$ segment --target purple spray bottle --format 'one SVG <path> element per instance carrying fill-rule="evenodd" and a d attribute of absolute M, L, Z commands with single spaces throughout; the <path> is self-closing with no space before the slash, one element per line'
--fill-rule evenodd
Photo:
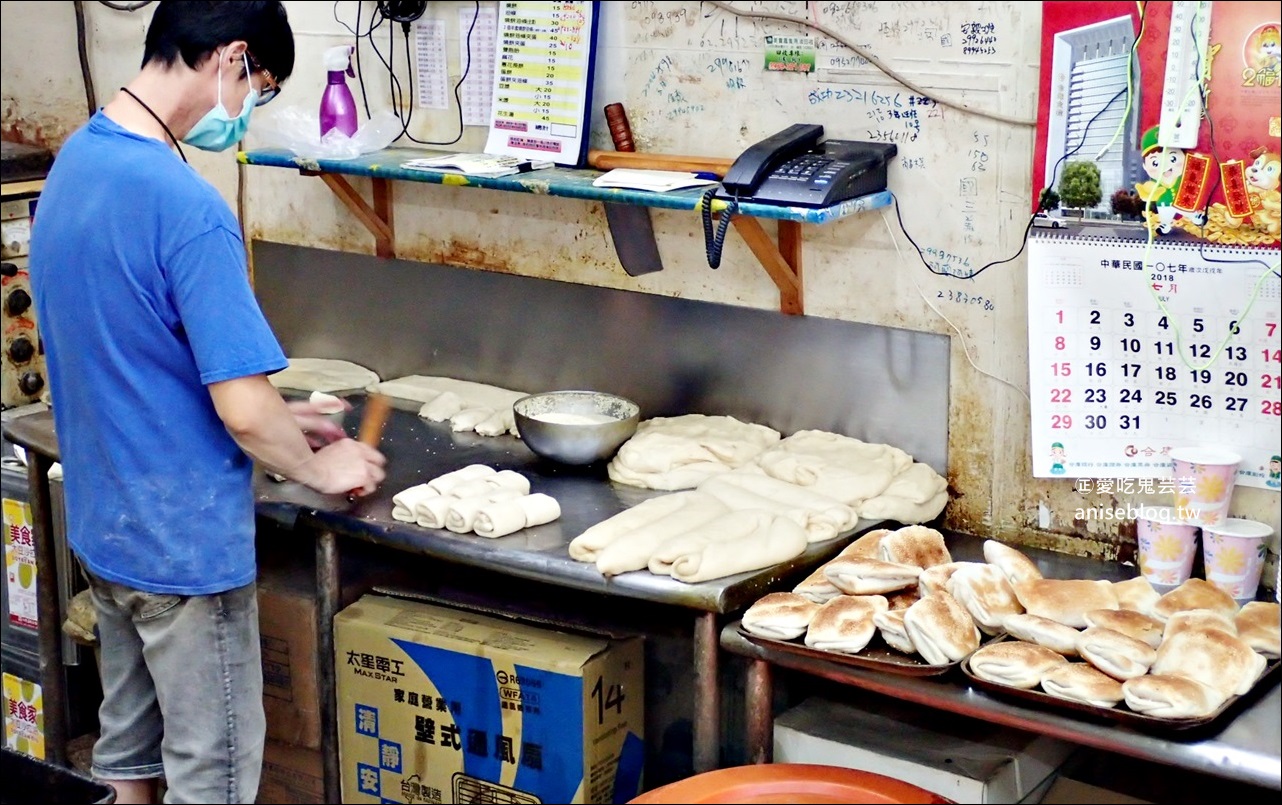
<path fill-rule="evenodd" d="M 320 133 L 322 138 L 332 129 L 336 128 L 349 137 L 355 136 L 358 126 L 357 108 L 354 98 L 346 83 L 345 75 L 355 77 L 351 65 L 352 45 L 331 47 L 325 51 L 324 58 L 325 67 L 328 72 L 328 82 L 321 98 L 319 111 Z"/>

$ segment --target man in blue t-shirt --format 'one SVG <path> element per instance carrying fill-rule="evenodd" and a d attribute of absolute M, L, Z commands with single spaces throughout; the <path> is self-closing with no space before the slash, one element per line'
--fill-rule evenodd
<path fill-rule="evenodd" d="M 30 268 L 50 377 L 54 416 L 65 477 L 69 542 L 89 576 L 98 617 L 104 693 L 92 773 L 115 787 L 119 803 L 151 801 L 157 777 L 166 777 L 168 802 L 254 802 L 257 791 L 265 734 L 256 600 L 252 460 L 323 493 L 372 492 L 385 476 L 380 452 L 350 439 L 305 403 L 286 403 L 266 377 L 288 363 L 252 294 L 238 223 L 218 193 L 187 164 L 182 144 L 219 152 L 241 140 L 253 109 L 274 97 L 294 66 L 293 35 L 281 2 L 171 2 L 159 2 L 146 35 L 142 69 L 135 79 L 66 141 L 45 184 L 31 245 Z"/>

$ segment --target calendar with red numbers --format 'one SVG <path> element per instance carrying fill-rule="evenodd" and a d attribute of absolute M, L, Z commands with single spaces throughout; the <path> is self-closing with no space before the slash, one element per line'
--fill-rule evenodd
<path fill-rule="evenodd" d="M 1282 482 L 1282 325 L 1277 250 L 1176 243 L 1078 236 L 1054 232 L 1034 235 L 1029 241 L 1029 345 L 1033 472 L 1036 477 L 1101 478 L 1171 478 L 1169 450 L 1183 446 L 1225 447 L 1243 456 L 1237 484 L 1277 490 Z"/>

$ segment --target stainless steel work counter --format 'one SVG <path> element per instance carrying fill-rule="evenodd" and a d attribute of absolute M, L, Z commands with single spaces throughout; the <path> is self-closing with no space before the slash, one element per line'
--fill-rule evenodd
<path fill-rule="evenodd" d="M 586 529 L 646 499 L 663 493 L 611 483 L 602 464 L 579 468 L 560 465 L 538 458 L 515 436 L 482 437 L 472 433 L 452 433 L 447 423 L 432 423 L 407 410 L 394 410 L 389 418 L 380 447 L 388 459 L 388 478 L 375 494 L 354 504 L 320 496 L 301 514 L 308 526 L 411 552 L 569 588 L 638 599 L 716 613 L 736 612 L 777 586 L 781 578 L 825 560 L 850 541 L 850 536 L 880 524 L 876 521 L 863 521 L 846 536 L 810 546 L 804 555 L 771 568 L 691 585 L 641 569 L 607 579 L 593 565 L 574 561 L 568 554 L 568 543 Z M 393 521 L 391 514 L 394 493 L 473 463 L 519 472 L 531 481 L 531 492 L 542 492 L 558 500 L 562 513 L 558 520 L 494 540 Z M 308 492 L 286 482 L 277 489 L 259 487 L 261 503 L 272 506 L 282 493 L 290 500 L 306 499 Z M 359 409 L 348 415 L 352 423 L 359 417 Z"/>
<path fill-rule="evenodd" d="M 719 640 L 726 651 L 752 659 L 745 698 L 749 754 L 760 763 L 770 757 L 772 741 L 771 701 L 773 697 L 772 666 L 803 672 L 891 697 L 1088 746 L 1282 791 L 1282 689 L 1275 680 L 1267 690 L 1251 692 L 1249 702 L 1220 728 L 1180 731 L 1148 732 L 1111 721 L 1099 720 L 1039 708 L 970 687 L 959 668 L 935 677 L 906 676 L 807 657 L 752 642 L 740 634 L 738 621 L 724 626 Z M 1035 549 L 1023 549 L 1047 577 L 1123 580 L 1136 574 L 1132 567 Z M 957 560 L 982 561 L 982 538 L 950 533 L 946 536 L 952 556 Z"/>
<path fill-rule="evenodd" d="M 697 772 L 716 768 L 719 762 L 720 695 L 718 669 L 720 614 L 738 611 L 777 585 L 783 577 L 830 558 L 856 534 L 880 524 L 876 521 L 862 521 L 845 536 L 810 546 L 803 556 L 772 568 L 690 585 L 642 570 L 606 579 L 592 565 L 576 562 L 568 554 L 568 543 L 592 525 L 659 493 L 610 483 L 603 465 L 568 467 L 539 459 L 515 436 L 484 437 L 471 433 L 452 433 L 446 423 L 432 423 L 417 416 L 418 404 L 396 400 L 379 445 L 388 460 L 388 478 L 375 494 L 352 503 L 343 495 L 321 495 L 293 482 L 274 483 L 261 472 L 255 475 L 256 511 L 262 517 L 317 533 L 318 624 L 330 624 L 340 605 L 338 537 L 352 537 L 388 547 L 550 584 L 686 608 L 694 615 L 693 641 L 695 690 L 694 765 Z M 516 471 L 530 478 L 532 492 L 544 492 L 558 500 L 563 514 L 557 521 L 494 540 L 397 522 L 390 517 L 394 493 L 474 462 Z M 59 456 L 51 413 L 27 416 L 5 427 L 11 439 L 49 462 Z M 336 719 L 331 696 L 322 696 L 323 750 L 327 796 L 337 792 Z M 321 627 L 318 636 L 322 681 L 328 691 L 333 682 L 333 631 Z M 354 433 L 362 411 L 364 395 L 347 395 L 356 408 L 347 416 L 347 431 Z"/>

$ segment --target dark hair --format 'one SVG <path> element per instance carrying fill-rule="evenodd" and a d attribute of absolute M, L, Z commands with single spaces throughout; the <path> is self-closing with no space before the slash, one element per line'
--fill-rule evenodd
<path fill-rule="evenodd" d="M 292 74 L 295 55 L 293 34 L 282 2 L 254 2 L 235 0 L 217 2 L 194 0 L 162 0 L 157 7 L 146 34 L 143 67 L 154 60 L 168 67 L 180 57 L 188 67 L 194 69 L 220 46 L 239 40 L 247 42 L 249 56 L 257 68 L 265 70 L 280 84 Z"/>

